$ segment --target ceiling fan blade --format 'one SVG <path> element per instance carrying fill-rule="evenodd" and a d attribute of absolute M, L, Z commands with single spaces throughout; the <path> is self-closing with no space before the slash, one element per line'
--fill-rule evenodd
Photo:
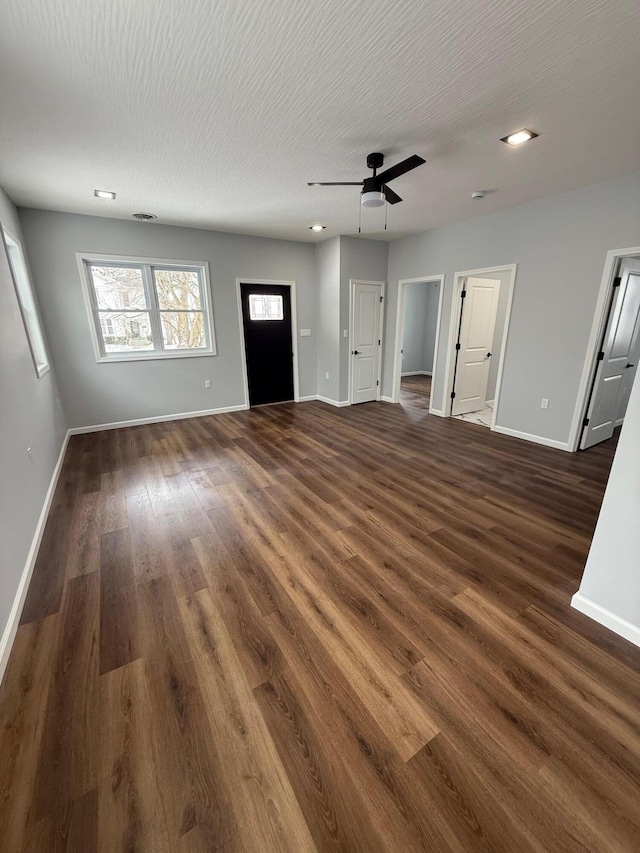
<path fill-rule="evenodd" d="M 384 192 L 386 199 L 389 204 L 395 204 L 402 201 L 402 198 L 396 193 L 392 189 L 385 185 L 382 190 Z"/>
<path fill-rule="evenodd" d="M 362 186 L 363 182 L 308 182 L 308 186 Z"/>
<path fill-rule="evenodd" d="M 425 163 L 426 161 L 421 157 L 417 155 L 413 155 L 408 158 L 384 171 L 376 176 L 376 183 L 381 184 L 386 184 Z"/>

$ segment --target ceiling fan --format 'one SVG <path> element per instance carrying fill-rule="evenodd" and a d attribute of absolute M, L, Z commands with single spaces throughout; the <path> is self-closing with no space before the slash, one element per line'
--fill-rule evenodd
<path fill-rule="evenodd" d="M 381 153 L 372 153 L 367 156 L 367 167 L 373 170 L 373 175 L 360 182 L 309 182 L 308 186 L 362 186 L 361 197 L 361 205 L 367 207 L 377 207 L 383 205 L 386 201 L 390 204 L 396 204 L 403 199 L 388 186 L 391 181 L 418 167 L 426 162 L 423 158 L 417 155 L 412 156 L 378 174 L 378 169 L 382 167 L 385 156 Z"/>

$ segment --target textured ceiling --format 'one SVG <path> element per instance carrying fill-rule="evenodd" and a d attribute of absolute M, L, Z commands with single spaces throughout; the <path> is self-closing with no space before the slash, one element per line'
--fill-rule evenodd
<path fill-rule="evenodd" d="M 392 185 L 406 201 L 388 209 L 389 230 L 383 235 L 384 210 L 363 210 L 363 229 L 368 236 L 393 237 L 467 218 L 640 169 L 640 64 L 637 44 L 640 4 L 633 0 L 268 0 L 3 0 L 0 33 L 0 182 L 19 205 L 126 218 L 136 211 L 154 212 L 161 222 L 303 240 L 358 232 L 358 188 L 308 188 L 308 180 L 360 180 L 368 174 L 364 161 L 369 151 L 384 151 L 388 166 L 414 152 L 429 162 Z M 541 137 L 513 150 L 498 139 L 521 126 L 535 129 Z M 118 192 L 115 203 L 93 198 L 94 187 Z M 329 226 L 320 236 L 306 230 L 316 220 Z M 492 190 L 481 203 L 469 199 L 475 189 Z"/>

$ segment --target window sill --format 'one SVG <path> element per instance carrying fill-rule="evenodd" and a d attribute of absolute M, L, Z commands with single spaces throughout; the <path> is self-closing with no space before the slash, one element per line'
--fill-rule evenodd
<path fill-rule="evenodd" d="M 149 353 L 144 355 L 116 354 L 97 358 L 97 364 L 105 364 L 115 362 L 136 362 L 152 360 L 161 360 L 206 357 L 214 356 L 218 353 L 212 350 L 205 350 L 207 351 L 189 352 L 176 353 L 178 352 Z"/>

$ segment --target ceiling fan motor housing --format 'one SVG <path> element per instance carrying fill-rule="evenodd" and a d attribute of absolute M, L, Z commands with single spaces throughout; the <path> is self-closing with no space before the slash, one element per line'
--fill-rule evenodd
<path fill-rule="evenodd" d="M 381 153 L 372 153 L 367 156 L 367 167 L 371 169 L 378 169 L 382 167 L 384 160 L 384 155 Z"/>

